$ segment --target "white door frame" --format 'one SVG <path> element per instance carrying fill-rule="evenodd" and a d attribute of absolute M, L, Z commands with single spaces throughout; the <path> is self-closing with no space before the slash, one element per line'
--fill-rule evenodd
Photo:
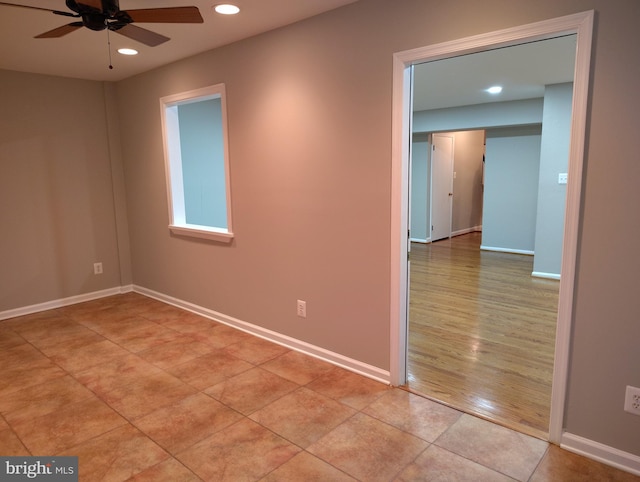
<path fill-rule="evenodd" d="M 393 60 L 392 152 L 391 282 L 390 305 L 390 380 L 393 385 L 404 385 L 407 376 L 408 296 L 408 276 L 407 253 L 410 132 L 412 111 L 411 98 L 411 66 L 418 63 L 519 44 L 527 41 L 542 40 L 560 35 L 576 33 L 577 37 L 569 161 L 562 263 L 559 297 L 549 434 L 549 441 L 559 444 L 562 437 L 571 334 L 573 299 L 581 194 L 591 52 L 594 12 L 588 11 L 562 17 L 411 50 L 395 53 Z"/>

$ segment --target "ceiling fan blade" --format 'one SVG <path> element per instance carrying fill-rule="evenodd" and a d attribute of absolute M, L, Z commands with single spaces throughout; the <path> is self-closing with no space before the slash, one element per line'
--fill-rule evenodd
<path fill-rule="evenodd" d="M 116 32 L 131 39 L 152 47 L 159 45 L 171 39 L 162 35 L 143 28 L 129 24 L 113 30 Z"/>
<path fill-rule="evenodd" d="M 124 12 L 129 15 L 134 22 L 151 23 L 203 23 L 203 19 L 197 7 L 191 6 L 183 7 L 154 8 L 146 9 L 140 9 L 128 10 Z"/>
<path fill-rule="evenodd" d="M 75 22 L 65 25 L 41 34 L 33 38 L 58 38 L 68 34 L 75 31 L 83 26 L 82 22 Z"/>
<path fill-rule="evenodd" d="M 30 9 L 51 12 L 57 15 L 67 16 L 72 17 L 79 17 L 79 15 L 70 12 L 62 11 L 55 10 L 41 7 L 37 7 L 33 6 L 16 4 L 4 2 L 0 2 L 0 5 L 10 6 Z"/>

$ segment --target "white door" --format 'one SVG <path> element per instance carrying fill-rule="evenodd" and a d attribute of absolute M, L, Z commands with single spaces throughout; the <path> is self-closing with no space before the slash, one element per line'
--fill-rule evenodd
<path fill-rule="evenodd" d="M 452 212 L 453 188 L 453 137 L 435 134 L 432 137 L 432 149 L 431 164 L 432 170 L 431 193 L 431 241 L 447 238 L 451 238 Z"/>

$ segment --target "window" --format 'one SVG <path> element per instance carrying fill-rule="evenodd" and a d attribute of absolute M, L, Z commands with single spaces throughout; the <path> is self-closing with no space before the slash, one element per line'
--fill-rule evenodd
<path fill-rule="evenodd" d="M 170 221 L 169 228 L 171 233 L 228 242 L 233 238 L 231 220 L 225 96 L 224 83 L 162 98 L 161 108 Z"/>

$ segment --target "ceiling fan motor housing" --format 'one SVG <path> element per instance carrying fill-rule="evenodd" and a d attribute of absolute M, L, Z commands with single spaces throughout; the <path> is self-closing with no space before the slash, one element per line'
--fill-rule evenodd
<path fill-rule="evenodd" d="M 106 19 L 102 14 L 96 14 L 89 13 L 87 14 L 82 14 L 83 25 L 90 29 L 95 31 L 99 31 L 103 30 L 107 28 L 107 24 Z"/>
<path fill-rule="evenodd" d="M 84 26 L 95 31 L 99 31 L 107 29 L 116 30 L 131 22 L 131 18 L 124 12 L 121 12 L 119 8 L 119 0 L 101 0 L 101 8 L 97 8 L 94 4 L 97 2 L 85 3 L 75 0 L 66 0 L 67 7 L 80 15 Z M 116 20 L 111 23 L 110 20 Z"/>
<path fill-rule="evenodd" d="M 104 14 L 109 18 L 114 18 L 120 10 L 119 4 L 119 0 L 102 0 L 102 9 Z"/>

